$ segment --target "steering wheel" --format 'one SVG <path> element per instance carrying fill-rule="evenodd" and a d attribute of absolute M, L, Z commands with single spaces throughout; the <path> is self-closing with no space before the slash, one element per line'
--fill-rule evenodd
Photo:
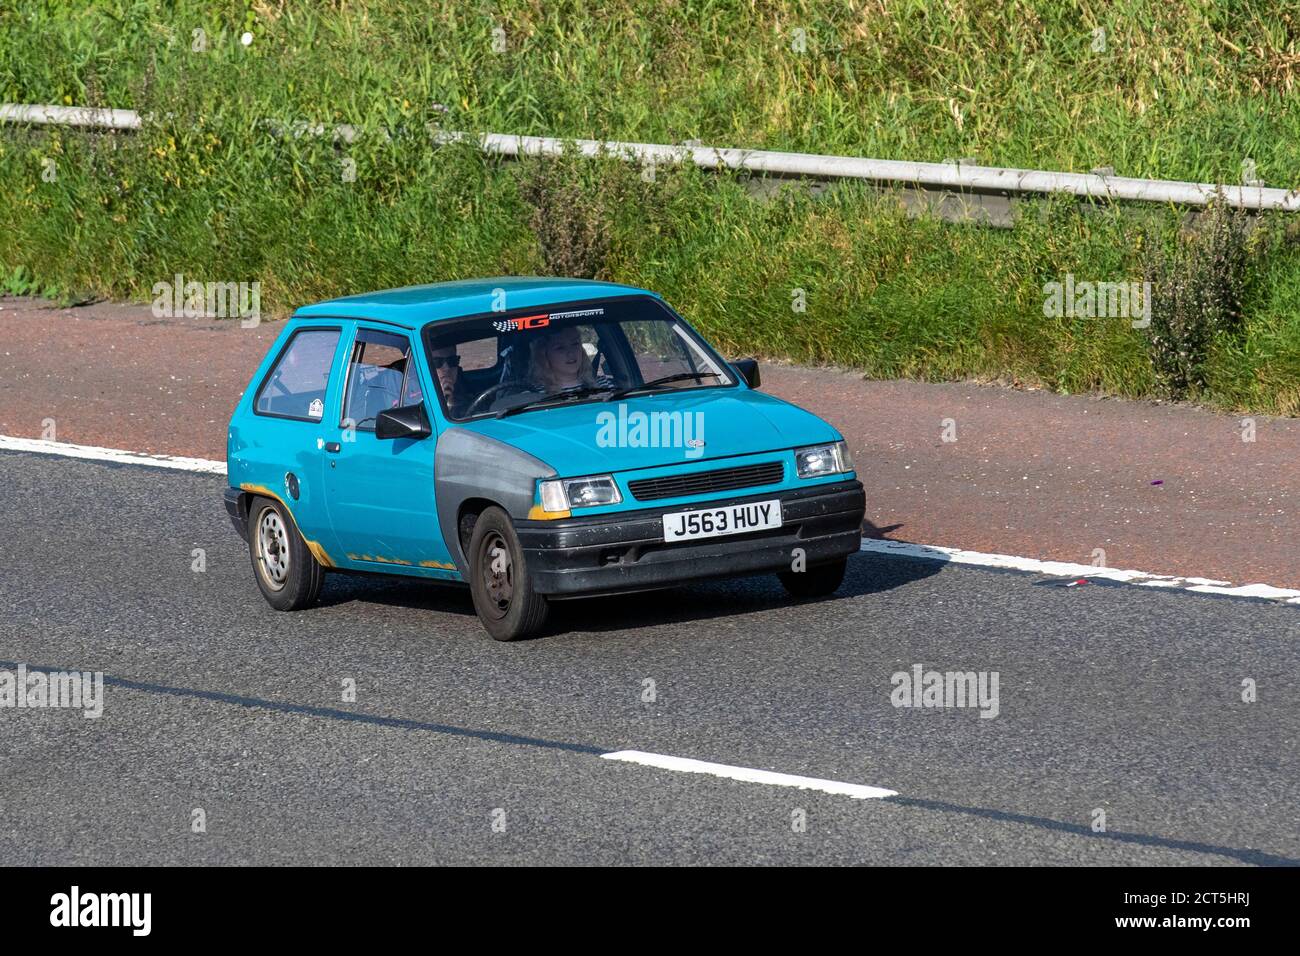
<path fill-rule="evenodd" d="M 472 401 L 463 413 L 463 416 L 468 418 L 484 410 L 489 400 L 494 398 L 506 387 L 506 383 L 500 383 L 489 388 Z"/>

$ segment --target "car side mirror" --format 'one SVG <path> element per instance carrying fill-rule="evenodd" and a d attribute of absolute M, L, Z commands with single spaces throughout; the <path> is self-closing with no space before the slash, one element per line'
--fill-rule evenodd
<path fill-rule="evenodd" d="M 410 405 L 379 411 L 375 421 L 375 434 L 377 439 L 419 439 L 432 435 L 432 428 L 423 403 Z"/>
<path fill-rule="evenodd" d="M 758 388 L 761 383 L 761 379 L 757 360 L 753 358 L 735 360 L 732 365 L 740 374 L 751 388 Z"/>

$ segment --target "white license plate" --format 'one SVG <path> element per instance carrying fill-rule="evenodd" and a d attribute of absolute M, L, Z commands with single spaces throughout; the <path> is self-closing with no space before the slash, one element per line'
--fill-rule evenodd
<path fill-rule="evenodd" d="M 663 515 L 664 541 L 671 542 L 738 534 L 781 527 L 782 522 L 781 500 L 772 500 L 705 509 L 671 513 Z"/>

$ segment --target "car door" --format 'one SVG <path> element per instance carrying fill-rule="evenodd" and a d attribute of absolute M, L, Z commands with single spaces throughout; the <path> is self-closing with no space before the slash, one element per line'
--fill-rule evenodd
<path fill-rule="evenodd" d="M 255 377 L 241 406 L 247 413 L 232 420 L 229 436 L 229 476 L 231 484 L 242 490 L 278 499 L 288 507 L 305 540 L 328 564 L 337 549 L 326 508 L 323 478 L 323 426 L 328 420 L 327 409 L 338 403 L 349 331 L 342 322 L 325 321 L 291 325 L 282 336 L 283 344 L 267 360 L 260 378 Z"/>
<path fill-rule="evenodd" d="M 415 338 L 405 330 L 358 322 L 352 344 L 339 400 L 333 409 L 324 447 L 326 499 L 333 532 L 348 567 L 439 577 L 455 577 L 454 563 L 444 542 L 437 520 L 434 465 L 437 433 L 421 439 L 377 439 L 375 432 L 375 417 L 385 409 L 424 402 L 432 387 L 413 349 Z"/>

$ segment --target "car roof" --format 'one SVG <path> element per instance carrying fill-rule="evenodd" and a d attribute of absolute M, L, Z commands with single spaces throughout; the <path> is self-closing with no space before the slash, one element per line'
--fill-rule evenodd
<path fill-rule="evenodd" d="M 500 310 L 497 290 L 505 290 L 505 310 L 535 307 L 636 294 L 658 296 L 650 291 L 621 284 L 569 278 L 537 277 L 492 277 L 404 287 L 336 298 L 305 306 L 295 312 L 293 318 L 343 317 L 388 322 L 408 328 L 416 328 L 432 321 L 490 312 L 496 304 Z"/>

